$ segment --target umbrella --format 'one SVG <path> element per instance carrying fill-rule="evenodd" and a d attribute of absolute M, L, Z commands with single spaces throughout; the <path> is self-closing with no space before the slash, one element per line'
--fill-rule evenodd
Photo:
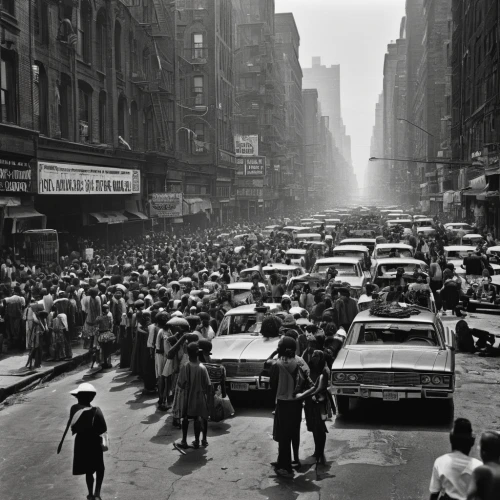
<path fill-rule="evenodd" d="M 168 283 L 170 287 L 171 286 L 175 285 L 180 286 L 180 285 L 179 281 L 170 281 L 172 282 Z"/>
<path fill-rule="evenodd" d="M 172 317 L 167 323 L 167 325 L 174 326 L 185 326 L 189 328 L 189 324 L 187 320 L 185 318 L 176 316 L 174 317 Z"/>

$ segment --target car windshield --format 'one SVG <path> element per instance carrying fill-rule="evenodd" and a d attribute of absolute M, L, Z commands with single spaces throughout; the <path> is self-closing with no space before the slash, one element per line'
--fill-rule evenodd
<path fill-rule="evenodd" d="M 413 322 L 400 322 L 392 323 L 375 322 L 371 323 L 355 323 L 350 331 L 345 344 L 354 346 L 359 345 L 374 347 L 381 346 L 386 347 L 391 345 L 404 346 L 434 347 L 440 345 L 439 339 L 433 324 L 421 324 Z"/>
<path fill-rule="evenodd" d="M 384 258 L 388 257 L 405 258 L 412 257 L 412 253 L 410 249 L 392 248 L 380 248 L 382 249 L 377 249 L 377 258 Z"/>
<path fill-rule="evenodd" d="M 334 250 L 333 252 L 334 256 L 350 257 L 362 259 L 364 255 L 364 251 L 348 250 L 344 250 L 346 251 L 340 250 Z"/>
<path fill-rule="evenodd" d="M 236 334 L 259 334 L 261 324 L 256 322 L 256 315 L 235 315 L 229 317 L 229 324 L 227 334 L 231 335 Z"/>
<path fill-rule="evenodd" d="M 286 255 L 291 259 L 299 259 L 305 256 L 301 253 L 293 253 L 287 252 Z"/>
<path fill-rule="evenodd" d="M 338 276 L 358 276 L 357 272 L 357 268 L 354 264 L 342 263 L 331 263 L 329 264 L 316 264 L 314 267 L 313 273 L 317 273 L 326 275 L 329 268 L 334 267 L 338 272 Z"/>
<path fill-rule="evenodd" d="M 409 228 L 411 229 L 413 224 L 411 221 L 407 221 L 400 220 L 396 221 L 393 221 L 388 224 L 390 228 L 391 227 L 394 227 L 398 225 L 403 227 L 405 228 Z"/>
<path fill-rule="evenodd" d="M 470 225 L 466 224 L 457 224 L 459 225 L 454 225 L 448 226 L 452 229 L 457 230 L 461 229 L 466 230 L 472 230 L 472 228 Z"/>
<path fill-rule="evenodd" d="M 403 268 L 405 274 L 413 274 L 417 268 L 418 271 L 423 270 L 420 265 L 416 264 L 404 264 L 394 263 L 392 264 L 386 264 L 379 266 L 378 271 L 378 276 L 382 276 L 386 274 L 392 273 L 396 273 L 397 268 Z"/>
<path fill-rule="evenodd" d="M 468 255 L 468 251 L 464 250 L 451 250 L 446 252 L 446 258 L 449 259 L 463 259 L 467 257 Z"/>

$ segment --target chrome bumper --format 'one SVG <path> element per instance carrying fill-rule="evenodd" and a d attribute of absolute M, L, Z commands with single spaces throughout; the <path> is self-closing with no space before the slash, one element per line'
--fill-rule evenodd
<path fill-rule="evenodd" d="M 239 383 L 248 384 L 248 389 L 252 391 L 253 390 L 270 390 L 269 377 L 263 376 L 261 377 L 254 376 L 250 377 L 226 377 L 226 387 L 231 390 L 231 383 Z"/>
<path fill-rule="evenodd" d="M 405 399 L 449 399 L 453 398 L 454 389 L 444 388 L 407 387 L 397 387 L 375 386 L 362 385 L 358 386 L 340 386 L 336 385 L 332 387 L 331 392 L 334 395 L 363 398 L 368 399 L 372 398 L 377 399 L 384 399 L 384 393 L 398 393 L 398 400 Z"/>

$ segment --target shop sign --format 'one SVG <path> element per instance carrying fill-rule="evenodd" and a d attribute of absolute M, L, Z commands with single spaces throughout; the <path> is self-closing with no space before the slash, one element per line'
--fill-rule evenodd
<path fill-rule="evenodd" d="M 476 151 L 471 154 L 471 159 L 475 159 L 478 158 L 482 156 L 482 152 L 480 151 Z"/>
<path fill-rule="evenodd" d="M 107 167 L 44 162 L 38 162 L 38 194 L 67 195 L 77 194 L 82 195 L 97 195 L 140 194 L 140 171 Z"/>
<path fill-rule="evenodd" d="M 262 198 L 263 196 L 263 188 L 246 188 L 238 187 L 237 190 L 237 197 L 240 198 Z"/>
<path fill-rule="evenodd" d="M 32 192 L 32 172 L 29 162 L 4 159 L 0 159 L 0 192 L 14 192 L 21 193 L 23 192 L 28 193 Z"/>
<path fill-rule="evenodd" d="M 244 170 L 246 176 L 265 176 L 266 164 L 266 157 L 244 157 Z"/>
<path fill-rule="evenodd" d="M 150 195 L 149 206 L 149 213 L 150 217 L 173 218 L 178 218 L 183 216 L 183 193 L 153 193 Z"/>
<path fill-rule="evenodd" d="M 234 154 L 221 150 L 219 150 L 219 164 L 225 166 L 236 167 L 236 158 Z"/>
<path fill-rule="evenodd" d="M 243 156 L 258 156 L 259 152 L 259 135 L 235 135 L 235 151 L 236 155 Z"/>

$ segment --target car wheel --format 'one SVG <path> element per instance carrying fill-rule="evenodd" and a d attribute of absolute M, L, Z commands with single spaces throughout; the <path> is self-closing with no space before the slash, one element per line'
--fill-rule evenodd
<path fill-rule="evenodd" d="M 336 396 L 336 400 L 337 412 L 339 414 L 347 414 L 349 411 L 350 402 L 350 398 L 347 396 Z"/>

